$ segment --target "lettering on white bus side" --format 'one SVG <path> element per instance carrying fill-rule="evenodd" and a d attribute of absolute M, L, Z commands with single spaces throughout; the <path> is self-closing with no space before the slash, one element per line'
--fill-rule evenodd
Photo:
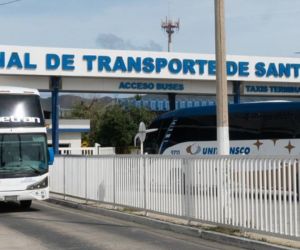
<path fill-rule="evenodd" d="M 0 118 L 0 122 L 7 123 L 11 122 L 14 123 L 39 123 L 41 122 L 39 117 L 23 117 L 7 116 L 3 116 L 1 117 Z"/>

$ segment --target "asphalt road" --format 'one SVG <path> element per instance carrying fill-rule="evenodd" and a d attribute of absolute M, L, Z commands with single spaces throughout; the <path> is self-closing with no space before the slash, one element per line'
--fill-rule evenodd
<path fill-rule="evenodd" d="M 141 249 L 145 250 L 174 249 L 182 250 L 203 249 L 209 250 L 216 249 L 239 249 L 230 246 L 200 239 L 171 232 L 157 229 L 146 226 L 86 212 L 81 211 L 43 202 L 34 202 L 30 211 L 22 211 L 17 204 L 11 203 L 0 203 L 0 249 L 6 250 L 13 249 L 31 250 L 40 249 L 70 249 L 74 250 L 79 249 L 123 249 L 130 250 Z"/>

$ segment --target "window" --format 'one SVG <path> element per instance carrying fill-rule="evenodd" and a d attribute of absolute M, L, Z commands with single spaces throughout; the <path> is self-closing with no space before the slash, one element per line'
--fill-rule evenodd
<path fill-rule="evenodd" d="M 277 139 L 300 138 L 300 111 L 282 111 L 280 112 L 274 111 L 270 112 L 244 113 L 236 113 L 230 114 L 230 140 L 246 140 L 269 139 Z"/>
<path fill-rule="evenodd" d="M 216 140 L 216 117 L 212 115 L 210 116 L 184 117 L 178 119 L 174 128 L 170 131 L 170 135 L 167 139 L 166 137 L 163 146 L 162 144 L 161 153 L 167 148 L 179 143 L 190 141 L 212 141 Z"/>
<path fill-rule="evenodd" d="M 21 127 L 44 126 L 44 119 L 43 114 L 40 103 L 39 96 L 35 95 L 24 95 L 6 94 L 8 95 L 0 94 L 0 127 Z"/>
<path fill-rule="evenodd" d="M 230 126 L 229 132 L 230 140 L 253 140 L 260 139 L 262 119 L 262 115 L 259 113 L 233 113 L 229 115 L 229 128 Z"/>
<path fill-rule="evenodd" d="M 284 112 L 277 112 L 263 113 L 262 116 L 262 130 L 261 139 L 266 139 L 270 138 L 274 139 L 293 138 L 299 138 L 299 133 L 300 127 L 299 125 L 300 111 L 286 111 Z"/>
<path fill-rule="evenodd" d="M 157 154 L 161 145 L 163 139 L 170 124 L 172 120 L 172 118 L 168 118 L 170 119 L 160 120 L 154 121 L 150 126 L 149 128 L 158 128 L 158 131 L 149 133 L 147 134 L 144 147 L 146 152 L 149 154 Z"/>
<path fill-rule="evenodd" d="M 47 172 L 48 170 L 47 160 L 46 137 L 44 134 L 0 134 L 0 178 L 12 178 L 30 176 L 35 176 L 40 175 Z"/>

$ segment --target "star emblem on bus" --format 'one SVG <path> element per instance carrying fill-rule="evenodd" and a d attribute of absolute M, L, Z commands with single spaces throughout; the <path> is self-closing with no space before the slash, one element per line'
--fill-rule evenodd
<path fill-rule="evenodd" d="M 263 143 L 258 140 L 257 139 L 256 143 L 252 144 L 256 146 L 258 151 L 259 151 L 261 145 L 263 145 Z"/>
<path fill-rule="evenodd" d="M 285 146 L 286 150 L 287 148 L 289 152 L 290 155 L 293 148 L 294 150 L 295 146 L 292 145 L 290 140 L 287 146 Z"/>

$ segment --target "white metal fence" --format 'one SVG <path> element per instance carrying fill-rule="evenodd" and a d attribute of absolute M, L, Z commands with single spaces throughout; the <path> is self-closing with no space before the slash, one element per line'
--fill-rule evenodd
<path fill-rule="evenodd" d="M 299 201 L 300 191 L 300 173 L 299 158 L 275 157 L 225 157 L 203 158 L 156 157 L 150 156 L 140 157 L 134 156 L 73 157 L 67 156 L 55 158 L 55 164 L 50 171 L 50 188 L 52 192 L 92 200 L 133 207 L 151 211 L 214 223 L 294 237 L 299 237 L 300 227 L 300 205 Z"/>

